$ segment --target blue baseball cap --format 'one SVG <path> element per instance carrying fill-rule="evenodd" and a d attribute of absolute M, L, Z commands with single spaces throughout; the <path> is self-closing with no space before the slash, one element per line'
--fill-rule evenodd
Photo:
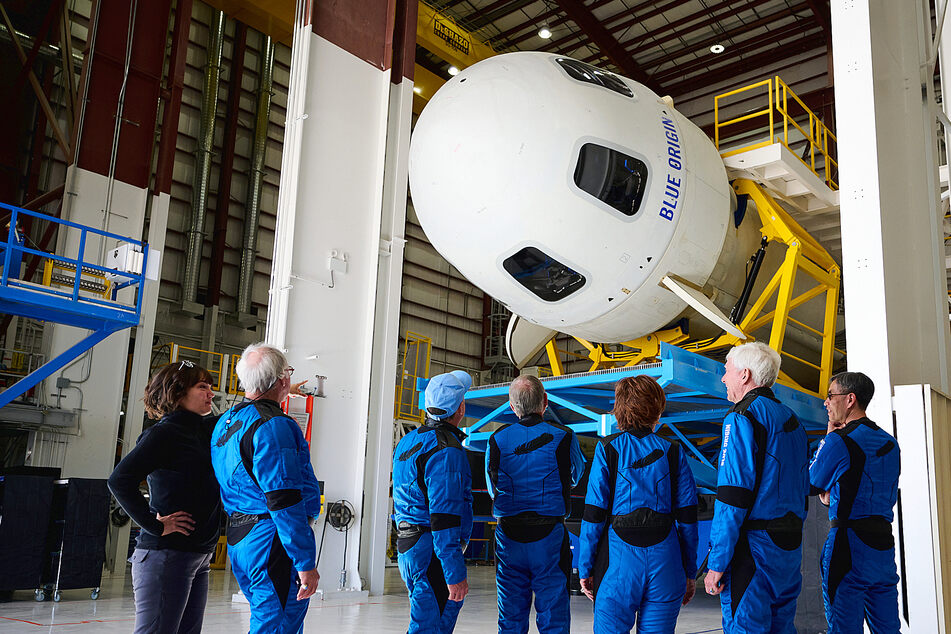
<path fill-rule="evenodd" d="M 471 387 L 472 379 L 468 373 L 460 370 L 456 370 L 451 372 L 437 375 L 430 380 L 425 390 L 424 401 L 426 411 L 430 418 L 438 420 L 448 417 L 455 413 L 463 402 L 466 391 Z"/>

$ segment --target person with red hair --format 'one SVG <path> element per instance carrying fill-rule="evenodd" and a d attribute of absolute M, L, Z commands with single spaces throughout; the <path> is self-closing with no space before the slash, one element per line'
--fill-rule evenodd
<path fill-rule="evenodd" d="M 653 433 L 667 402 L 663 390 L 653 378 L 641 375 L 622 379 L 615 387 L 615 415 L 619 432 L 601 440 L 593 458 L 582 523 L 579 573 L 583 592 L 594 601 L 594 633 L 630 632 L 636 623 L 638 633 L 673 633 L 681 606 L 687 604 L 694 596 L 698 539 L 697 520 L 697 487 L 679 445 Z"/>

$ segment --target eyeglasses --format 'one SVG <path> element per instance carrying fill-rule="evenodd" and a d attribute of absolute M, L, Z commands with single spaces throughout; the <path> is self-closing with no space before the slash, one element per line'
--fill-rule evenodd
<path fill-rule="evenodd" d="M 825 401 L 829 401 L 832 398 L 838 396 L 846 396 L 852 393 L 850 392 L 846 392 L 848 393 L 829 393 L 825 399 Z"/>
<path fill-rule="evenodd" d="M 182 371 L 185 367 L 190 368 L 194 368 L 196 364 L 193 362 L 189 360 L 183 360 L 180 364 L 178 371 Z"/>
<path fill-rule="evenodd" d="M 289 366 L 290 367 L 285 368 L 283 372 L 283 375 L 289 377 L 293 374 L 295 370 L 293 367 Z"/>

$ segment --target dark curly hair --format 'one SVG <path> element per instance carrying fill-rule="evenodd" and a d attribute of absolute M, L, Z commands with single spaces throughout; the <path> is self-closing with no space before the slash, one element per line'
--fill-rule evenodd
<path fill-rule="evenodd" d="M 157 420 L 178 408 L 182 399 L 190 388 L 201 382 L 214 383 L 211 374 L 205 369 L 189 361 L 177 361 L 163 367 L 152 376 L 145 390 L 143 399 L 146 412 L 151 419 Z"/>
<path fill-rule="evenodd" d="M 666 399 L 663 389 L 654 378 L 645 375 L 623 378 L 615 386 L 615 403 L 613 412 L 617 420 L 618 430 L 623 431 L 638 429 L 651 431 L 666 407 Z"/>

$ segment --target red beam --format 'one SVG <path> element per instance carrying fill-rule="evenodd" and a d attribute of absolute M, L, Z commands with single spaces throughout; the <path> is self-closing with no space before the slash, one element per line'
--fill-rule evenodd
<path fill-rule="evenodd" d="M 109 175 L 119 98 L 124 79 L 128 38 L 133 38 L 120 124 L 122 128 L 116 153 L 114 177 L 118 180 L 143 189 L 148 187 L 152 171 L 153 143 L 164 62 L 171 0 L 154 0 L 136 3 L 134 22 L 131 35 L 129 29 L 131 0 L 100 0 L 101 8 L 98 14 L 94 55 L 88 88 L 84 96 L 87 105 L 77 166 L 104 175 Z"/>
<path fill-rule="evenodd" d="M 221 162 L 219 176 L 210 266 L 205 301 L 206 306 L 220 305 L 221 282 L 231 195 L 231 190 L 239 107 L 246 49 L 247 26 L 238 20 L 236 29 L 229 82 L 228 96 Z"/>
<path fill-rule="evenodd" d="M 164 107 L 161 137 L 159 148 L 155 182 L 155 190 L 159 193 L 169 193 L 171 186 L 184 80 L 186 61 L 186 54 L 189 42 L 189 27 L 192 11 L 192 0 L 179 0 L 176 7 L 174 25 L 172 35 L 172 47 L 169 62 L 169 69 L 166 89 L 163 93 Z"/>

